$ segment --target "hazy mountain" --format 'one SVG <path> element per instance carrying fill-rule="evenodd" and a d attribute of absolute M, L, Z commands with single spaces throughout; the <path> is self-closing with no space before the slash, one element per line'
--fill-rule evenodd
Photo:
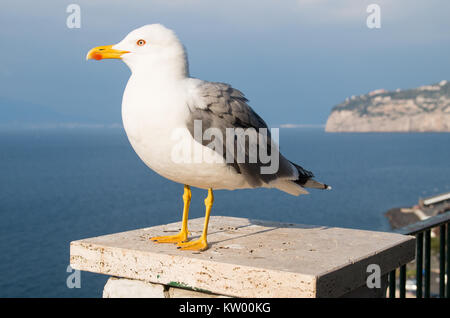
<path fill-rule="evenodd" d="M 388 91 L 381 89 L 373 91 L 365 95 L 353 96 L 347 99 L 333 108 L 326 125 L 326 131 L 331 132 L 401 132 L 416 131 L 420 132 L 429 131 L 443 131 L 450 132 L 450 83 L 444 80 L 439 83 L 431 85 L 422 86 L 414 89 Z"/>
<path fill-rule="evenodd" d="M 3 98 L 0 97 L 0 127 L 65 127 L 88 126 L 104 126 L 103 124 L 91 119 L 66 114 L 45 106 L 31 103 Z"/>

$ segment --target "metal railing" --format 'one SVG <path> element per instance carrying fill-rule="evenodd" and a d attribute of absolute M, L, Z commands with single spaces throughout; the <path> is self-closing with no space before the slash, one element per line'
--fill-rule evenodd
<path fill-rule="evenodd" d="M 406 235 L 416 235 L 416 298 L 430 298 L 431 272 L 431 233 L 434 228 L 439 228 L 439 297 L 443 298 L 445 297 L 450 298 L 450 283 L 445 279 L 450 280 L 450 212 L 446 212 L 407 226 L 397 230 L 394 232 Z M 406 298 L 406 282 L 407 266 L 406 264 L 399 267 L 399 298 Z M 389 298 L 396 298 L 396 270 L 389 272 Z"/>

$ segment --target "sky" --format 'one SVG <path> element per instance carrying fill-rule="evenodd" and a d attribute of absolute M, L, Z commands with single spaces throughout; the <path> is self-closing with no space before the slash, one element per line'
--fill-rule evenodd
<path fill-rule="evenodd" d="M 375 89 L 411 88 L 450 79 L 449 53 L 450 49 L 450 2 L 445 0 L 418 1 L 414 0 L 367 1 L 363 0 L 238 0 L 217 1 L 205 0 L 82 0 L 59 1 L 3 0 L 0 15 L 0 107 L 4 121 L 14 121 L 21 104 L 31 117 L 42 109 L 63 114 L 62 118 L 74 122 L 121 124 L 121 98 L 130 73 L 127 67 L 119 60 L 85 61 L 85 55 L 91 47 L 117 43 L 130 31 L 145 24 L 161 23 L 175 31 L 187 49 L 191 76 L 210 81 L 226 82 L 243 91 L 250 101 L 250 105 L 272 126 L 287 124 L 305 124 L 320 125 L 325 123 L 332 107 L 352 95 L 364 94 Z M 69 29 L 66 24 L 68 4 L 77 3 L 81 9 L 81 28 Z M 381 29 L 369 29 L 365 21 L 369 15 L 366 11 L 369 4 L 379 4 L 381 11 Z"/>

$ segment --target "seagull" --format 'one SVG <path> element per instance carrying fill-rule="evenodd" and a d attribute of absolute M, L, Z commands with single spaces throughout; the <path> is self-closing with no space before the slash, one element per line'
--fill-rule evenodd
<path fill-rule="evenodd" d="M 264 121 L 247 103 L 248 101 L 242 92 L 225 83 L 211 82 L 190 77 L 186 51 L 175 32 L 160 24 L 149 24 L 134 30 L 117 44 L 95 47 L 87 53 L 86 60 L 120 59 L 130 68 L 131 74 L 124 92 L 122 102 L 122 120 L 128 139 L 136 153 L 146 165 L 160 175 L 170 180 L 184 185 L 183 200 L 184 204 L 181 229 L 177 235 L 152 237 L 151 240 L 158 243 L 176 243 L 180 250 L 202 251 L 208 248 L 207 235 L 209 219 L 214 200 L 213 190 L 226 189 L 230 190 L 250 188 L 275 188 L 293 195 L 308 194 L 305 188 L 332 189 L 328 185 L 315 181 L 313 173 L 286 159 L 278 150 L 277 140 Z M 198 239 L 188 240 L 188 218 L 191 195 L 190 186 L 209 190 L 204 202 L 206 207 L 203 231 Z"/>

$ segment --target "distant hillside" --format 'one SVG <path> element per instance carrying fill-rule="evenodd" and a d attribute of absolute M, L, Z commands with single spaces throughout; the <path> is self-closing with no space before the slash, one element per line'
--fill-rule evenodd
<path fill-rule="evenodd" d="M 373 91 L 365 95 L 355 96 L 348 98 L 343 102 L 334 107 L 327 121 L 325 131 L 330 132 L 421 132 L 429 131 L 450 132 L 450 83 L 444 80 L 439 83 L 406 90 L 387 91 L 382 89 Z"/>
<path fill-rule="evenodd" d="M 96 124 L 95 122 L 89 119 L 72 116 L 58 112 L 48 107 L 21 101 L 12 100 L 0 97 L 0 127 L 47 127 L 68 126 L 91 125 Z"/>

